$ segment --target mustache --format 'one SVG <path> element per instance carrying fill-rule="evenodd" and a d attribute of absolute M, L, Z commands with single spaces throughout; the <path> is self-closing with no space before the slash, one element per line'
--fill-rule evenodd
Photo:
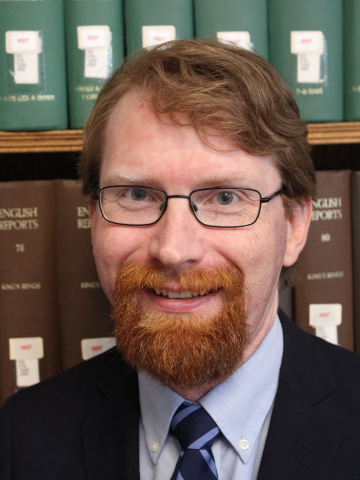
<path fill-rule="evenodd" d="M 147 289 L 151 290 L 162 289 L 169 281 L 176 281 L 184 291 L 198 292 L 203 291 L 209 292 L 210 291 L 224 290 L 225 294 L 240 295 L 243 291 L 243 287 L 242 276 L 236 267 L 229 265 L 218 264 L 207 267 L 189 267 L 180 270 L 168 269 L 150 262 L 148 263 L 141 263 L 133 261 L 126 261 L 119 267 L 117 277 L 115 289 L 114 293 L 124 295 L 129 294 L 142 289 Z"/>

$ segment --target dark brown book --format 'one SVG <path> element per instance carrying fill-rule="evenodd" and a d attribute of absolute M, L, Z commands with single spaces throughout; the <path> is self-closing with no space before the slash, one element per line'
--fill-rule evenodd
<path fill-rule="evenodd" d="M 55 242 L 55 191 L 53 181 L 25 181 L 23 182 L 0 182 L 0 363 L 0 403 L 19 389 L 45 379 L 61 371 L 60 334 L 57 313 L 57 298 Z"/>
<path fill-rule="evenodd" d="M 279 308 L 281 308 L 286 315 L 287 315 L 292 321 L 294 316 L 293 313 L 293 291 L 290 287 L 286 287 L 286 288 L 280 291 L 279 294 Z"/>
<path fill-rule="evenodd" d="M 355 336 L 355 350 L 360 354 L 360 171 L 352 172 L 352 184 L 351 188 L 352 194 L 352 224 L 353 246 L 353 277 L 354 299 L 354 314 Z"/>
<path fill-rule="evenodd" d="M 307 243 L 299 258 L 299 265 L 300 279 L 295 286 L 295 321 L 303 329 L 335 344 L 340 345 L 350 350 L 354 350 L 353 305 L 352 274 L 350 180 L 351 172 L 347 170 L 325 171 L 317 172 L 317 200 L 313 202 L 313 213 Z"/>
<path fill-rule="evenodd" d="M 91 236 L 89 212 L 87 203 L 81 192 L 81 185 L 79 181 L 73 180 L 56 180 L 57 216 L 57 247 L 60 318 L 62 345 L 62 360 L 64 370 L 109 348 L 113 344 L 110 339 L 112 328 L 110 320 L 110 305 L 100 285 L 92 252 Z"/>

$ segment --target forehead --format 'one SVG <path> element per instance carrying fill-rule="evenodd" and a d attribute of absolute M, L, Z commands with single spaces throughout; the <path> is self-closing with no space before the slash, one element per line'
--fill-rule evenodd
<path fill-rule="evenodd" d="M 194 189 L 206 186 L 235 183 L 240 186 L 264 189 L 268 180 L 280 180 L 280 175 L 270 158 L 251 155 L 215 134 L 207 137 L 204 143 L 193 127 L 174 125 L 166 115 L 157 115 L 147 103 L 141 100 L 137 92 L 129 92 L 120 101 L 110 116 L 106 131 L 106 141 L 100 175 L 101 187 L 125 181 L 135 183 L 148 184 L 162 188 L 176 184 L 176 188 Z"/>

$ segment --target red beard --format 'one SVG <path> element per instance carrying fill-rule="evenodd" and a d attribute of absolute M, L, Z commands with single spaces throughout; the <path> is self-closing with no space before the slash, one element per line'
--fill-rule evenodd
<path fill-rule="evenodd" d="M 115 306 L 113 314 L 114 330 L 118 349 L 129 364 L 138 371 L 143 371 L 161 383 L 186 391 L 199 387 L 205 384 L 222 381 L 230 376 L 240 364 L 249 341 L 249 330 L 246 322 L 245 305 L 245 294 L 242 274 L 234 267 L 217 266 L 205 269 L 195 268 L 176 273 L 153 265 L 127 262 L 120 267 L 117 274 L 116 286 L 113 293 Z M 225 298 L 224 305 L 219 313 L 210 317 L 188 313 L 181 314 L 153 311 L 143 311 L 138 302 L 138 294 L 141 289 L 155 290 L 164 286 L 167 281 L 175 279 L 185 291 L 193 292 L 222 290 Z"/>

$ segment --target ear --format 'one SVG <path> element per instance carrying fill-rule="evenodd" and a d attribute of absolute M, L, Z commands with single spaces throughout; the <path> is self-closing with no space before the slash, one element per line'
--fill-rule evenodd
<path fill-rule="evenodd" d="M 287 221 L 287 245 L 283 262 L 283 266 L 288 267 L 294 264 L 297 260 L 300 253 L 305 245 L 310 224 L 312 209 L 312 203 L 310 199 L 303 199 L 303 205 L 296 206 Z"/>

